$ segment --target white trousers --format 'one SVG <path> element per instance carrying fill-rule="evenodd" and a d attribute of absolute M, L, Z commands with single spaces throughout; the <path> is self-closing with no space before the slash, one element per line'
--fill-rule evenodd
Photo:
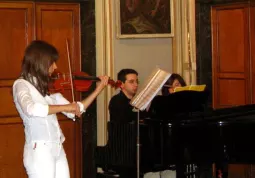
<path fill-rule="evenodd" d="M 44 142 L 40 141 L 41 142 L 34 142 L 30 144 L 26 144 L 24 148 L 23 162 L 25 167 L 29 178 L 70 178 L 69 168 L 65 152 L 61 143 Z"/>

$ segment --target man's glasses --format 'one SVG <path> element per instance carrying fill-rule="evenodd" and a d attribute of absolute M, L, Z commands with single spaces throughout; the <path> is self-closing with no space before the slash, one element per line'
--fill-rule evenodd
<path fill-rule="evenodd" d="M 137 80 L 126 80 L 127 83 L 132 84 L 139 84 L 139 81 Z"/>

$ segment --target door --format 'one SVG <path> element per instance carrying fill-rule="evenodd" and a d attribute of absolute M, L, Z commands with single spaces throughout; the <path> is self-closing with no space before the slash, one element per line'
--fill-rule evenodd
<path fill-rule="evenodd" d="M 80 17 L 79 4 L 68 4 L 40 3 L 36 3 L 36 38 L 40 40 L 44 40 L 54 45 L 58 49 L 60 56 L 59 60 L 57 61 L 57 65 L 59 70 L 64 73 L 69 74 L 68 55 L 67 50 L 66 39 L 68 42 L 69 49 L 70 55 L 70 62 L 72 71 L 80 71 L 81 67 L 80 60 Z M 60 125 L 67 140 L 64 143 L 64 147 L 66 152 L 70 170 L 71 178 L 77 178 L 81 177 L 81 122 L 73 122 L 72 120 L 68 119 L 62 115 L 58 115 Z M 67 97 L 69 101 L 72 101 L 72 94 L 71 90 L 68 90 L 63 93 L 65 97 Z M 80 95 L 75 92 L 75 101 L 80 99 Z"/>
<path fill-rule="evenodd" d="M 243 105 L 251 103 L 251 95 L 250 91 L 251 85 L 249 81 L 250 79 L 250 72 L 249 39 L 249 8 L 247 4 L 236 4 L 234 5 L 228 5 L 214 6 L 212 9 L 212 36 L 213 74 L 213 107 L 216 108 L 230 107 L 232 106 Z"/>
<path fill-rule="evenodd" d="M 251 86 L 252 86 L 251 89 L 252 100 L 252 104 L 255 104 L 255 3 L 253 3 L 255 2 L 251 3 L 250 12 L 250 34 L 251 56 Z"/>
<path fill-rule="evenodd" d="M 11 94 L 13 81 L 20 75 L 21 63 L 26 46 L 34 39 L 39 39 L 44 40 L 56 46 L 60 54 L 60 58 L 58 62 L 59 70 L 66 73 L 68 72 L 68 65 L 65 41 L 68 38 L 71 57 L 71 65 L 73 70 L 80 70 L 80 33 L 79 4 L 35 3 L 0 2 L 0 8 L 0 69 L 0 139 L 1 143 L 0 150 L 0 178 L 27 178 L 23 164 L 24 131 L 22 121 L 16 111 Z M 64 145 L 68 160 L 70 169 L 71 178 L 81 178 L 81 122 L 74 122 L 59 114 L 59 121 L 64 134 L 66 138 Z M 63 94 L 71 101 L 71 92 L 67 91 Z M 76 99 L 79 100 L 79 95 L 76 95 Z"/>
<path fill-rule="evenodd" d="M 21 63 L 25 48 L 30 43 L 34 36 L 33 3 L 0 3 L 0 52 L 1 56 L 0 59 L 0 107 L 0 139 L 1 143 L 0 150 L 0 178 L 27 178 L 23 164 L 23 157 L 24 135 L 23 127 L 21 119 L 20 119 L 13 103 L 12 94 L 12 86 L 13 82 L 20 74 Z"/>

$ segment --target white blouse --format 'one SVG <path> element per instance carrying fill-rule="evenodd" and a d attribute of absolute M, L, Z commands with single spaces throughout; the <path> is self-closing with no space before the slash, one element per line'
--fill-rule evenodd
<path fill-rule="evenodd" d="M 32 84 L 27 81 L 23 79 L 17 79 L 13 85 L 13 94 L 14 102 L 22 120 L 25 128 L 25 135 L 26 143 L 31 143 L 34 141 L 59 142 L 64 143 L 65 138 L 59 125 L 56 114 L 48 115 L 49 105 L 58 105 L 69 104 L 70 102 L 63 97 L 62 94 L 58 93 L 50 95 L 43 97 L 40 93 Z M 67 113 L 63 112 L 67 117 L 74 119 L 75 115 L 71 113 Z M 85 111 L 82 103 L 78 102 L 81 112 Z"/>

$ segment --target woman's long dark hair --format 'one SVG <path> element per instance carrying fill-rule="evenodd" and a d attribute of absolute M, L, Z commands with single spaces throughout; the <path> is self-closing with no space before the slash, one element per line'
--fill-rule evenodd
<path fill-rule="evenodd" d="M 165 96 L 169 95 L 169 86 L 172 86 L 175 80 L 178 80 L 182 87 L 185 86 L 186 86 L 186 82 L 184 80 L 179 74 L 173 73 L 171 75 L 164 85 L 169 85 L 167 86 L 163 86 L 161 91 L 163 96 Z"/>
<path fill-rule="evenodd" d="M 28 81 L 37 88 L 37 89 L 44 97 L 48 92 L 48 85 L 50 80 L 49 73 L 49 69 L 52 64 L 58 60 L 59 56 L 57 49 L 53 46 L 44 41 L 36 40 L 30 43 L 26 48 L 22 63 L 22 71 L 21 75 L 24 79 Z M 36 80 L 34 81 L 33 76 Z"/>

